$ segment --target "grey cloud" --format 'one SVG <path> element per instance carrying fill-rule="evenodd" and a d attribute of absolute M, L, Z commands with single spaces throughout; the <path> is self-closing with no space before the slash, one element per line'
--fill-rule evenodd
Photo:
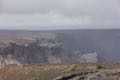
<path fill-rule="evenodd" d="M 63 24 L 74 25 L 76 24 L 81 25 L 120 25 L 120 1 L 118 0 L 5 0 L 3 1 L 1 0 L 0 7 L 0 13 L 1 11 L 0 18 L 0 24 L 28 24 L 32 25 L 37 24 L 37 25 L 42 24 L 50 24 L 54 25 L 59 24 L 65 25 Z"/>

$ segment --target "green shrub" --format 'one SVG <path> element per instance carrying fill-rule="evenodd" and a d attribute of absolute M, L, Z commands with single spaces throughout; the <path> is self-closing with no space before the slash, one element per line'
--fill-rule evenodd
<path fill-rule="evenodd" d="M 103 67 L 101 63 L 97 63 L 96 65 L 97 69 L 102 69 Z"/>

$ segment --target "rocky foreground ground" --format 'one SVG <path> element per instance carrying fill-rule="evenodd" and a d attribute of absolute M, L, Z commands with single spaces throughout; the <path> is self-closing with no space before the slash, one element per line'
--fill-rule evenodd
<path fill-rule="evenodd" d="M 35 64 L 33 65 L 29 65 L 13 66 L 5 67 L 0 69 L 0 80 L 120 80 L 120 70 L 119 66 L 115 67 L 111 66 L 105 68 L 103 67 L 102 69 L 98 69 L 96 68 L 96 64 Z"/>
<path fill-rule="evenodd" d="M 114 69 L 112 70 L 104 70 L 92 71 L 88 71 L 82 72 L 80 71 L 76 73 L 71 73 L 64 75 L 58 77 L 52 80 L 120 80 L 120 70 L 118 69 Z"/>

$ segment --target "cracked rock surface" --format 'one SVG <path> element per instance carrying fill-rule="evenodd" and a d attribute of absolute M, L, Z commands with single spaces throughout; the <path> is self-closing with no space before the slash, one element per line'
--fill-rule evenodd
<path fill-rule="evenodd" d="M 99 71 L 95 71 L 83 72 L 73 73 L 60 76 L 52 80 L 120 80 L 120 70 L 97 70 Z"/>

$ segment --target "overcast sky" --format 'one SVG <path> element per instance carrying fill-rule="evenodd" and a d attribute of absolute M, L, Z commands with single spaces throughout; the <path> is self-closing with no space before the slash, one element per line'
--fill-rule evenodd
<path fill-rule="evenodd" d="M 74 25 L 78 25 L 77 26 L 73 28 L 103 28 L 106 26 L 109 28 L 113 28 L 118 27 L 119 29 L 120 23 L 120 0 L 0 0 L 0 29 L 8 28 L 16 28 L 20 29 L 21 28 L 25 29 L 33 27 L 34 26 L 28 27 L 30 26 L 25 26 L 19 27 L 21 26 L 15 26 L 16 25 L 37 25 L 37 27 L 42 28 L 45 26 L 53 28 L 59 27 L 60 25 L 72 25 L 72 28 Z M 61 26 L 61 28 L 64 28 L 66 26 Z M 2 27 L 4 26 L 2 25 L 8 25 L 6 26 Z M 50 27 L 53 25 L 54 25 L 54 27 Z M 69 28 L 68 26 L 66 27 Z M 14 27 L 12 26 L 14 25 Z"/>

